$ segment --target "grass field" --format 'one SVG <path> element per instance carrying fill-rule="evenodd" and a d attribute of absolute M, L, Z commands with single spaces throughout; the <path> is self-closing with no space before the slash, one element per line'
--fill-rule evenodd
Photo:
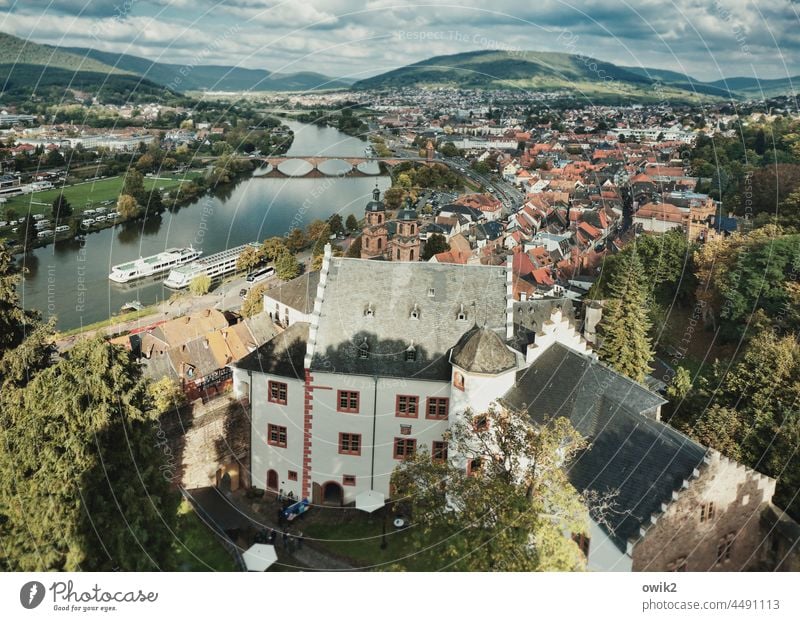
<path fill-rule="evenodd" d="M 396 530 L 391 523 L 387 523 L 387 547 L 381 550 L 382 528 L 382 519 L 379 511 L 374 514 L 361 516 L 339 523 L 307 523 L 303 528 L 307 541 L 313 541 L 314 545 L 336 556 L 344 557 L 356 565 L 366 569 L 377 570 L 401 569 L 408 571 L 433 571 L 447 566 L 447 561 L 439 556 L 440 550 L 420 551 L 416 549 L 410 538 L 410 530 Z M 435 537 L 431 544 L 436 543 Z"/>
<path fill-rule="evenodd" d="M 103 201 L 116 200 L 122 188 L 124 179 L 121 175 L 67 186 L 62 189 L 53 189 L 9 198 L 3 206 L 5 215 L 5 209 L 13 209 L 19 218 L 28 213 L 29 208 L 31 214 L 42 213 L 49 213 L 54 199 L 62 192 L 77 214 L 87 208 L 96 207 Z M 195 171 L 164 176 L 156 178 L 145 177 L 144 182 L 145 189 L 149 190 L 154 187 L 169 190 L 176 188 L 183 182 L 194 179 L 203 173 Z"/>

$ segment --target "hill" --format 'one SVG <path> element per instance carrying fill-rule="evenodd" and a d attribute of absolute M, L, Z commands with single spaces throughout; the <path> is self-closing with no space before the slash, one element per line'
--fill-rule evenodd
<path fill-rule="evenodd" d="M 489 50 L 434 57 L 356 82 L 353 89 L 379 89 L 405 87 L 422 87 L 505 88 L 541 91 L 566 90 L 595 99 L 609 100 L 627 98 L 643 100 L 699 100 L 711 98 L 750 97 L 756 94 L 757 81 L 746 78 L 734 78 L 730 80 L 706 83 L 676 71 L 635 67 L 624 67 L 600 60 L 570 54 L 528 51 L 512 52 Z M 760 81 L 769 87 L 769 96 L 788 92 L 789 79 Z M 800 85 L 800 78 L 796 78 L 795 83 Z"/>
<path fill-rule="evenodd" d="M 35 95 L 49 101 L 72 100 L 73 91 L 83 91 L 106 103 L 124 103 L 159 97 L 163 102 L 176 98 L 176 93 L 136 74 L 104 63 L 100 60 L 51 46 L 38 44 L 0 32 L 0 102 L 18 101 Z"/>
<path fill-rule="evenodd" d="M 72 53 L 87 57 L 113 67 L 142 76 L 156 83 L 183 91 L 201 90 L 222 91 L 280 91 L 287 90 L 302 91 L 307 90 L 341 88 L 349 86 L 349 82 L 338 80 L 314 72 L 303 72 L 283 74 L 273 73 L 266 70 L 217 65 L 199 65 L 191 66 L 188 71 L 186 65 L 157 62 L 144 58 L 127 54 L 105 52 L 88 48 L 62 48 Z"/>

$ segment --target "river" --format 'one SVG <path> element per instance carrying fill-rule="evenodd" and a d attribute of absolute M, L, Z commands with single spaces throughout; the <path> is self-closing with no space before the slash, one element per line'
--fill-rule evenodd
<path fill-rule="evenodd" d="M 313 219 L 326 219 L 336 211 L 346 218 L 350 213 L 360 217 L 376 183 L 382 191 L 390 185 L 388 177 L 331 177 L 303 179 L 259 178 L 253 175 L 213 196 L 206 196 L 174 212 L 166 211 L 159 217 L 123 224 L 86 235 L 85 241 L 69 240 L 37 249 L 23 259 L 28 270 L 19 287 L 23 307 L 40 311 L 45 319 L 56 315 L 58 329 L 65 330 L 103 320 L 118 312 L 124 303 L 137 300 L 146 306 L 170 297 L 172 293 L 159 282 L 122 286 L 110 283 L 108 274 L 112 265 L 160 252 L 168 248 L 194 245 L 207 255 L 250 241 L 260 241 L 271 236 L 282 236 L 293 227 L 305 228 Z M 296 134 L 287 156 L 341 156 L 362 157 L 367 143 L 331 128 L 305 124 L 294 121 L 284 121 Z"/>

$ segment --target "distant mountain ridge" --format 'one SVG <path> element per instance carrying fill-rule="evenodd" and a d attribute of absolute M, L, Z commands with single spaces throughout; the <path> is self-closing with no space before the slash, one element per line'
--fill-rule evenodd
<path fill-rule="evenodd" d="M 772 96 L 791 93 L 793 84 L 800 85 L 800 77 L 772 80 L 758 80 L 754 78 L 733 78 L 711 82 L 704 82 L 676 71 L 636 67 L 625 67 L 601 60 L 563 53 L 523 51 L 482 50 L 434 57 L 355 82 L 353 89 L 370 90 L 403 87 L 427 87 L 448 86 L 468 88 L 518 88 L 533 91 L 570 90 L 591 96 L 610 97 L 616 96 L 649 98 L 748 97 L 765 95 Z"/>
<path fill-rule="evenodd" d="M 341 88 L 348 87 L 352 82 L 336 78 L 331 78 L 315 72 L 275 73 L 266 70 L 217 65 L 189 65 L 157 62 L 144 58 L 127 54 L 106 52 L 89 48 L 74 48 L 63 48 L 73 53 L 125 71 L 141 75 L 152 81 L 184 92 L 189 90 L 236 91 L 275 91 L 292 90 L 297 91 Z"/>

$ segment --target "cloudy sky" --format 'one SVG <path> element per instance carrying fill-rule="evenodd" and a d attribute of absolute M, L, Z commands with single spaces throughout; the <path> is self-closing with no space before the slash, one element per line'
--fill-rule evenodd
<path fill-rule="evenodd" d="M 708 81 L 740 75 L 774 78 L 800 75 L 800 7 L 795 0 L 583 0 L 579 1 L 530 0 L 427 0 L 414 4 L 385 0 L 0 0 L 0 30 L 37 42 L 123 52 L 165 62 L 196 64 L 226 64 L 284 72 L 311 70 L 337 76 L 361 78 L 432 56 L 481 49 L 560 51 L 583 54 L 620 64 L 674 69 Z"/>

